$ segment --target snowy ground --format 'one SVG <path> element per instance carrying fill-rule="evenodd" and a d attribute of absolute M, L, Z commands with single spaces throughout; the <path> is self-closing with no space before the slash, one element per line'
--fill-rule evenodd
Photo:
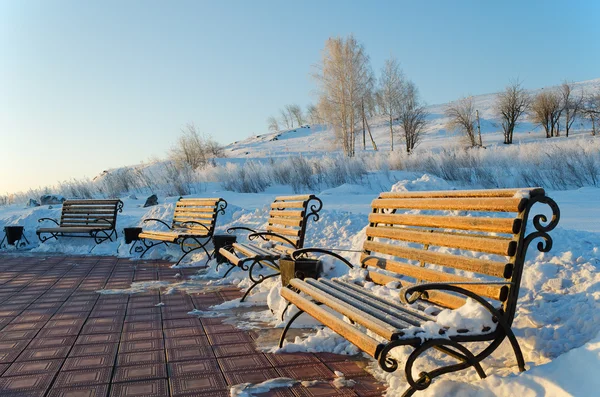
<path fill-rule="evenodd" d="M 548 192 L 561 208 L 561 220 L 558 228 L 553 231 L 554 247 L 550 253 L 540 255 L 533 247 L 529 252 L 514 329 L 524 351 L 528 371 L 520 375 L 516 370 L 515 361 L 509 346 L 503 346 L 490 358 L 483 363 L 489 378 L 480 381 L 472 370 L 451 374 L 437 380 L 421 395 L 432 396 L 479 395 L 522 396 L 551 395 L 589 395 L 600 386 L 600 378 L 593 373 L 600 367 L 600 312 L 598 303 L 600 296 L 600 188 L 584 188 L 580 190 Z M 370 186 L 344 185 L 318 193 L 324 204 L 321 221 L 308 227 L 306 245 L 360 249 L 371 202 L 380 191 L 389 189 L 396 182 L 396 188 L 410 190 L 433 190 L 455 188 L 439 178 L 405 172 L 393 172 L 386 176 L 379 174 L 369 176 Z M 9 206 L 0 208 L 0 225 L 23 225 L 31 245 L 27 252 L 56 252 L 72 254 L 98 254 L 128 256 L 128 249 L 121 236 L 118 241 L 97 246 L 86 239 L 65 239 L 39 244 L 34 232 L 41 217 L 60 217 L 60 206 L 28 208 Z M 292 193 L 288 187 L 272 187 L 262 194 L 242 194 L 218 190 L 217 184 L 210 184 L 203 196 L 222 196 L 230 203 L 226 213 L 218 222 L 220 232 L 233 225 L 245 224 L 260 228 L 268 217 L 268 205 L 276 195 Z M 242 306 L 258 306 L 237 319 L 242 327 L 283 326 L 279 316 L 284 305 L 278 294 L 279 286 L 277 278 L 262 285 L 245 305 L 235 301 L 212 308 L 214 312 L 199 315 L 213 315 Z M 118 219 L 118 230 L 121 235 L 124 227 L 140 225 L 142 219 L 151 217 L 170 221 L 176 198 L 159 197 L 160 205 L 142 209 L 143 200 L 123 199 L 125 206 Z M 349 354 L 357 353 L 357 349 L 325 328 L 310 332 L 283 347 L 287 351 L 326 351 Z M 191 291 L 227 283 L 248 286 L 243 274 L 234 270 L 224 281 L 216 277 L 226 269 L 215 270 L 212 263 L 208 271 L 204 271 L 192 280 L 176 280 L 170 285 L 133 285 L 131 292 L 153 287 L 173 288 Z M 372 365 L 372 373 L 389 384 L 388 396 L 396 395 L 407 387 L 402 373 L 386 374 Z M 174 248 L 166 250 L 161 247 L 149 252 L 150 257 L 176 257 L 180 253 Z M 327 263 L 328 277 L 340 276 L 347 270 L 343 267 Z M 431 354 L 421 365 L 437 363 L 442 358 Z M 197 254 L 188 265 L 200 265 L 205 258 Z M 316 325 L 307 317 L 297 324 L 304 327 Z M 276 350 L 275 346 L 264 346 L 270 350 Z"/>

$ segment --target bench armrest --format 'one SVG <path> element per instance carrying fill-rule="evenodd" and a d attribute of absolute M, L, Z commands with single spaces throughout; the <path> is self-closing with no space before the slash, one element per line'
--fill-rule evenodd
<path fill-rule="evenodd" d="M 309 253 L 313 252 L 331 256 L 341 261 L 350 268 L 354 268 L 354 266 L 346 259 L 340 255 L 328 250 L 321 248 L 303 248 L 294 251 L 291 255 L 292 259 L 297 260 L 299 256 Z"/>
<path fill-rule="evenodd" d="M 52 218 L 42 218 L 38 219 L 39 224 L 40 223 L 44 221 L 49 221 L 53 222 L 58 226 L 60 226 L 59 222 L 56 220 Z"/>
<path fill-rule="evenodd" d="M 235 231 L 239 230 L 243 230 L 248 231 L 252 233 L 257 233 L 259 232 L 255 230 L 247 227 L 232 227 L 227 229 L 227 233 L 231 234 L 232 233 Z"/>
<path fill-rule="evenodd" d="M 248 235 L 248 240 L 253 240 L 254 238 L 259 237 L 264 240 L 266 240 L 265 236 L 272 236 L 277 237 L 281 239 L 286 243 L 288 243 L 291 247 L 296 248 L 296 247 L 295 243 L 290 240 L 286 237 L 276 233 L 270 232 L 255 232 Z"/>
<path fill-rule="evenodd" d="M 506 285 L 511 283 L 507 282 L 450 282 L 448 283 L 426 283 L 404 287 L 400 289 L 400 298 L 403 303 L 408 304 L 413 304 L 430 290 L 454 292 L 473 299 L 483 306 L 489 311 L 498 319 L 502 318 L 502 313 L 491 305 L 489 302 L 479 295 L 457 285 L 478 285 L 501 284 Z"/>
<path fill-rule="evenodd" d="M 199 222 L 195 221 L 187 221 L 179 223 L 182 225 L 190 224 L 197 225 L 204 227 L 207 231 L 208 232 L 210 232 L 210 229 L 205 225 Z"/>
<path fill-rule="evenodd" d="M 159 219 L 153 218 L 143 219 L 143 223 L 152 222 L 157 222 L 162 224 L 165 226 L 170 230 L 172 230 L 172 227 L 163 221 Z"/>

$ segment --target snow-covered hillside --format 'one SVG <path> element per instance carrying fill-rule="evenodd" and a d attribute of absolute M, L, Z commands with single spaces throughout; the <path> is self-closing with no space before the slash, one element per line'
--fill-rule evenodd
<path fill-rule="evenodd" d="M 227 156 L 231 158 L 261 158 L 287 156 L 297 154 L 308 156 L 335 150 L 335 145 L 333 131 L 326 128 L 322 125 L 316 125 L 253 136 L 226 146 Z M 457 136 L 455 132 L 446 130 L 448 119 L 443 113 L 449 104 L 428 105 L 429 122 L 424 139 L 418 150 L 434 150 L 451 146 L 456 146 L 461 137 Z M 503 142 L 499 119 L 493 110 L 497 97 L 496 93 L 471 96 L 474 106 L 479 112 L 483 142 L 486 146 L 498 144 Z M 380 151 L 389 151 L 390 147 L 389 126 L 383 118 L 376 118 L 370 121 L 373 137 Z M 526 116 L 523 123 L 518 126 L 514 138 L 514 143 L 528 142 L 544 139 L 544 134 L 540 128 L 533 125 Z M 582 90 L 586 92 L 594 92 L 600 89 L 600 78 L 592 80 L 574 83 L 574 91 L 578 93 Z M 585 134 L 584 130 L 591 129 L 588 120 L 574 124 L 574 136 Z M 543 90 L 559 89 L 556 87 L 547 87 L 542 89 L 530 90 L 530 94 L 534 95 Z M 366 143 L 367 151 L 373 151 L 367 134 Z M 362 132 L 357 147 L 362 148 Z M 400 147 L 399 142 L 394 145 Z"/>

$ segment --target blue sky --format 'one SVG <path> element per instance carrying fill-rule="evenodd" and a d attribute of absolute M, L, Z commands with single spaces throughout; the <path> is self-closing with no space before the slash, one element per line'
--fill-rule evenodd
<path fill-rule="evenodd" d="M 539 88 L 566 80 L 581 81 L 600 77 L 600 1 L 297 1 L 293 2 L 275 1 L 16 1 L 0 0 L 0 157 L 4 163 L 19 164 L 0 178 L 0 193 L 46 185 L 73 178 L 92 177 L 107 168 L 138 163 L 153 156 L 164 157 L 182 126 L 191 121 L 224 144 L 266 131 L 265 119 L 287 103 L 307 104 L 315 100 L 311 71 L 327 38 L 352 33 L 364 44 L 376 73 L 390 54 L 398 58 L 406 75 L 416 82 L 425 101 L 433 105 L 467 95 L 500 91 L 509 80 L 519 77 L 527 88 Z"/>

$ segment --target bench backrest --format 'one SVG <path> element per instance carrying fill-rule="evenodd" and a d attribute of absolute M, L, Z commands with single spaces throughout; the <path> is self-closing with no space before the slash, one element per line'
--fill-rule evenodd
<path fill-rule="evenodd" d="M 116 225 L 117 213 L 122 212 L 123 202 L 117 199 L 108 199 L 104 200 L 67 200 L 63 202 L 60 223 L 60 227 L 87 227 L 91 226 L 109 230 L 114 229 Z"/>
<path fill-rule="evenodd" d="M 277 196 L 271 206 L 268 223 L 266 230 L 274 235 L 265 235 L 266 239 L 274 242 L 281 243 L 292 244 L 295 249 L 303 248 L 307 221 L 312 218 L 315 222 L 319 220 L 319 212 L 322 208 L 322 203 L 320 199 L 313 195 L 298 195 L 294 196 Z M 283 237 L 282 239 L 278 235 Z"/>
<path fill-rule="evenodd" d="M 526 249 L 532 238 L 524 239 L 525 227 L 531 206 L 537 202 L 549 204 L 553 211 L 553 218 L 545 231 L 552 230 L 558 221 L 558 208 L 554 202 L 546 197 L 543 189 L 539 188 L 510 189 L 426 192 L 384 192 L 373 202 L 361 258 L 362 265 L 368 269 L 370 280 L 380 284 L 386 284 L 391 281 L 399 281 L 402 286 L 423 282 L 471 282 L 484 280 L 491 283 L 484 285 L 458 285 L 482 296 L 502 303 L 502 309 L 513 317 L 516 303 Z M 455 308 L 464 304 L 464 299 L 456 295 L 437 291 L 429 293 L 425 299 L 442 307 Z M 534 218 L 536 229 L 546 218 L 539 215 Z M 372 268 L 384 269 L 392 273 L 376 272 Z M 492 282 L 507 282 L 503 286 Z M 552 240 L 546 240 L 548 246 Z"/>
<path fill-rule="evenodd" d="M 221 198 L 181 198 L 177 201 L 173 217 L 172 227 L 203 231 L 205 233 L 212 235 L 214 231 L 218 215 L 224 214 L 227 204 L 225 200 Z"/>

